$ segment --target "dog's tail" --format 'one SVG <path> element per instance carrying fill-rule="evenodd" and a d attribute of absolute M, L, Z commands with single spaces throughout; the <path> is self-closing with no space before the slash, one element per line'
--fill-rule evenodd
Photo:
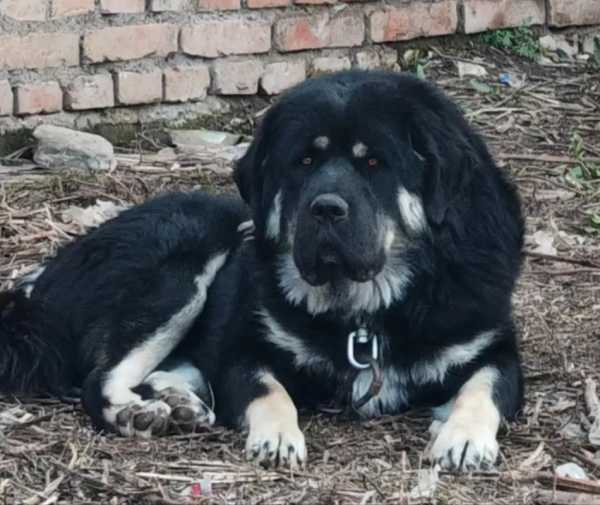
<path fill-rule="evenodd" d="M 65 335 L 65 327 L 47 311 L 42 301 L 31 300 L 24 290 L 17 290 L 0 293 L 0 393 L 9 394 L 59 394 L 67 389 L 70 383 L 71 365 L 68 358 L 71 351 Z"/>

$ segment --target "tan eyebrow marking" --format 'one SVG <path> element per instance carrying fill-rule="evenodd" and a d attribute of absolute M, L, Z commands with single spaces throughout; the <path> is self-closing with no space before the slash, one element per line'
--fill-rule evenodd
<path fill-rule="evenodd" d="M 316 148 L 324 150 L 330 145 L 330 141 L 329 137 L 325 136 L 319 136 L 314 139 L 313 144 Z"/>
<path fill-rule="evenodd" d="M 367 146 L 363 143 L 361 142 L 357 142 L 352 148 L 352 152 L 355 157 L 357 158 L 361 158 L 366 156 L 368 150 Z"/>

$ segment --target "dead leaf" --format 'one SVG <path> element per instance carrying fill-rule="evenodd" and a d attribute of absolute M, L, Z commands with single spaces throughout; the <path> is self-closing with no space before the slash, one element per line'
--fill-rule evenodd
<path fill-rule="evenodd" d="M 0 412 L 0 428 L 26 423 L 35 417 L 21 408 L 22 407 L 16 406 L 18 407 L 9 408 L 5 410 Z"/>
<path fill-rule="evenodd" d="M 570 422 L 560 429 L 558 433 L 563 437 L 570 440 L 580 440 L 585 437 L 585 433 L 579 424 L 575 422 Z"/>
<path fill-rule="evenodd" d="M 422 469 L 417 471 L 417 483 L 415 487 L 411 489 L 409 496 L 412 500 L 429 499 L 433 498 L 439 479 L 439 466 L 437 465 L 430 469 Z"/>
<path fill-rule="evenodd" d="M 502 123 L 498 124 L 495 128 L 498 133 L 505 133 L 512 129 L 515 124 L 515 119 L 512 115 L 507 118 L 507 120 Z"/>
<path fill-rule="evenodd" d="M 589 414 L 589 416 L 593 421 L 593 422 L 589 429 L 588 435 L 588 439 L 591 444 L 595 446 L 600 446 L 600 401 L 597 395 L 597 385 L 595 380 L 588 378 L 586 380 L 585 399 Z"/>
<path fill-rule="evenodd" d="M 543 468 L 549 465 L 552 461 L 552 457 L 544 450 L 545 446 L 544 442 L 540 442 L 536 449 L 519 465 L 519 470 L 528 471 L 538 471 Z"/>
<path fill-rule="evenodd" d="M 543 230 L 538 230 L 530 236 L 528 238 L 533 246 L 534 247 L 530 250 L 535 253 L 549 255 L 557 255 L 557 250 L 554 245 L 554 236 L 551 231 Z"/>
<path fill-rule="evenodd" d="M 535 199 L 538 201 L 544 201 L 553 200 L 566 201 L 575 198 L 576 194 L 575 192 L 570 191 L 562 189 L 541 189 L 535 191 Z"/>

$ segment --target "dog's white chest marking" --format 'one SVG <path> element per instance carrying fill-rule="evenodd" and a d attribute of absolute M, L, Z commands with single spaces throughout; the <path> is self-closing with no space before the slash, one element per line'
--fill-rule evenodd
<path fill-rule="evenodd" d="M 293 356 L 294 365 L 298 368 L 307 368 L 320 369 L 323 371 L 333 371 L 333 366 L 328 358 L 320 354 L 309 346 L 302 338 L 283 328 L 267 311 L 263 309 L 260 314 L 266 327 L 265 338 L 270 342 L 280 348 L 291 353 Z"/>
<path fill-rule="evenodd" d="M 393 414 L 405 409 L 408 405 L 406 376 L 392 367 L 387 367 L 382 370 L 383 378 L 382 387 L 377 395 L 369 400 L 359 411 L 360 415 L 366 417 L 373 417 L 386 414 Z M 372 369 L 360 371 L 353 383 L 352 390 L 352 401 L 357 402 L 368 390 L 371 384 L 373 375 Z"/>
<path fill-rule="evenodd" d="M 435 382 L 443 382 L 449 369 L 455 366 L 460 366 L 468 363 L 472 361 L 485 349 L 492 343 L 498 333 L 494 330 L 482 332 L 475 337 L 470 341 L 466 343 L 452 345 L 442 350 L 434 359 L 417 362 L 410 370 L 412 380 L 416 383 L 421 384 Z"/>

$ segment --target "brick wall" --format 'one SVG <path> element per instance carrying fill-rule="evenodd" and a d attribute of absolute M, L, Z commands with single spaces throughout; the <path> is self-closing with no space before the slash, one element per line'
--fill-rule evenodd
<path fill-rule="evenodd" d="M 600 0 L 231 0 L 0 0 L 0 132 L 45 121 L 84 128 L 95 121 L 133 122 L 150 117 L 176 117 L 209 111 L 223 103 L 218 98 L 277 93 L 313 74 L 346 68 L 396 67 L 397 61 L 396 42 L 460 32 L 469 33 L 526 23 L 559 26 L 600 24 Z"/>

